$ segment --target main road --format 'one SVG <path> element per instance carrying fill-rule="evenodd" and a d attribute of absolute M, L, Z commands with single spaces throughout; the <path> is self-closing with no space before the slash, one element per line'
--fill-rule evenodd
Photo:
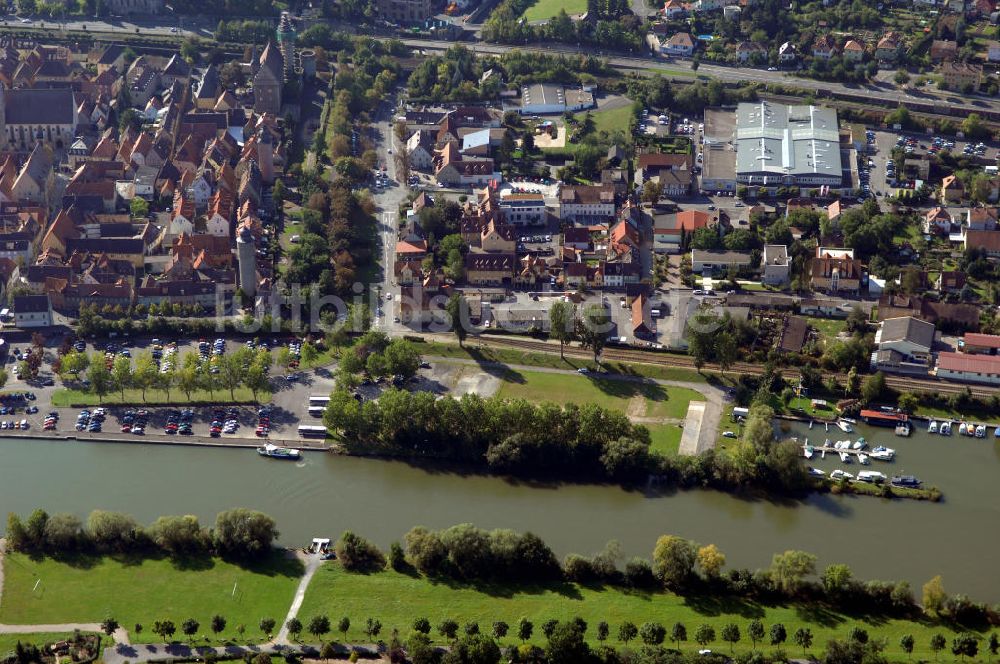
<path fill-rule="evenodd" d="M 696 72 L 690 69 L 690 59 L 676 59 L 667 60 L 652 57 L 618 54 L 576 46 L 555 43 L 511 45 L 417 39 L 402 39 L 403 43 L 413 48 L 428 51 L 442 51 L 460 43 L 478 54 L 497 55 L 513 50 L 530 53 L 573 55 L 585 54 L 598 55 L 615 68 L 684 78 L 703 77 L 734 83 L 751 82 L 789 85 L 806 91 L 861 95 L 871 99 L 894 104 L 936 104 L 944 108 L 971 112 L 994 111 L 1000 113 L 1000 100 L 978 95 L 963 95 L 927 89 L 918 92 L 904 90 L 887 81 L 853 85 L 801 77 L 789 72 L 723 65 L 702 62 Z M 22 23 L 15 16 L 5 19 L 2 26 L 20 29 L 47 29 L 87 31 L 96 36 L 103 34 L 142 34 L 178 38 L 193 36 L 211 40 L 215 26 L 208 18 L 162 16 L 151 19 L 76 19 L 56 22 L 52 20 Z M 395 38 L 387 35 L 373 35 L 378 39 Z"/>

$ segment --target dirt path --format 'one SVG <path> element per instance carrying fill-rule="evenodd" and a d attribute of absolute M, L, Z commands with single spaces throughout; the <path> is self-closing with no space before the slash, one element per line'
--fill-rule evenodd
<path fill-rule="evenodd" d="M 296 590 L 294 597 L 284 621 L 281 625 L 277 636 L 273 641 L 278 644 L 289 644 L 287 624 L 289 620 L 296 617 L 303 602 L 306 591 L 313 576 L 323 562 L 318 554 L 296 554 L 305 566 L 305 571 Z"/>

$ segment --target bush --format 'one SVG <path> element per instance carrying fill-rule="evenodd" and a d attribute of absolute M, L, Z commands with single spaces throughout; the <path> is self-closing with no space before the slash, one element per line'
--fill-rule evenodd
<path fill-rule="evenodd" d="M 344 568 L 351 571 L 371 571 L 383 568 L 386 562 L 384 555 L 375 545 L 350 531 L 345 531 L 335 545 L 336 554 Z"/>

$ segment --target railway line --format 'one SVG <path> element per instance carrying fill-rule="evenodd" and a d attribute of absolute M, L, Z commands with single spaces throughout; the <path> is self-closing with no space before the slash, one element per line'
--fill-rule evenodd
<path fill-rule="evenodd" d="M 886 375 L 886 384 L 897 391 L 926 392 L 945 394 L 958 394 L 969 390 L 974 397 L 989 398 L 1000 393 L 1000 388 L 950 383 L 936 379 Z M 692 370 L 696 369 L 693 358 L 664 352 L 606 347 L 601 354 L 603 361 L 636 363 Z M 552 354 L 559 353 L 558 345 L 541 341 L 495 336 L 484 336 L 479 339 L 481 346 L 501 348 L 513 348 Z M 744 362 L 736 362 L 726 371 L 738 374 L 760 375 L 764 369 L 761 365 Z M 594 355 L 590 350 L 579 346 L 565 345 L 564 352 L 565 356 L 590 358 Z M 786 378 L 798 377 L 799 371 L 794 368 L 782 368 L 779 373 Z M 714 373 L 723 373 L 717 364 L 707 362 L 702 369 Z M 844 374 L 833 374 L 842 383 L 848 377 Z"/>

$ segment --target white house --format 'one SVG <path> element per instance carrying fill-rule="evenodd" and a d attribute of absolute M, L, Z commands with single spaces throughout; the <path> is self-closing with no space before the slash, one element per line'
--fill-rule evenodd
<path fill-rule="evenodd" d="M 683 32 L 679 32 L 666 39 L 661 46 L 661 52 L 665 55 L 687 57 L 693 54 L 695 45 L 693 39 L 689 33 Z"/>
<path fill-rule="evenodd" d="M 51 305 L 48 295 L 22 295 L 13 297 L 14 316 L 17 327 L 24 328 L 47 327 L 52 325 L 52 312 Z"/>
<path fill-rule="evenodd" d="M 763 270 L 762 283 L 775 286 L 782 286 L 790 283 L 790 267 L 791 261 L 786 245 L 765 245 L 763 253 Z"/>

